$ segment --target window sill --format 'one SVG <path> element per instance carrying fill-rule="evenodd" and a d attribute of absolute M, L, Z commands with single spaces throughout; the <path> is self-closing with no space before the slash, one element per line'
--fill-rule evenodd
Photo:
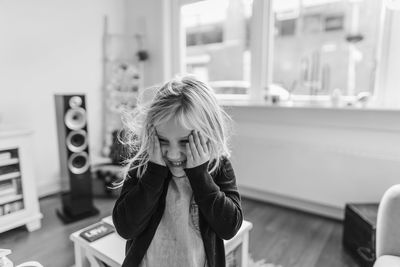
<path fill-rule="evenodd" d="M 383 110 L 396 111 L 400 110 L 400 107 L 389 107 L 378 105 L 376 100 L 372 98 L 369 102 L 365 103 L 357 102 L 355 97 L 344 97 L 340 103 L 337 101 L 332 101 L 329 96 L 299 96 L 301 95 L 294 96 L 292 100 L 285 100 L 274 103 L 270 101 L 257 101 L 251 100 L 248 95 L 231 95 L 228 94 L 224 95 L 217 95 L 217 99 L 222 106 L 245 106 L 283 108 L 317 109 L 350 110 Z"/>

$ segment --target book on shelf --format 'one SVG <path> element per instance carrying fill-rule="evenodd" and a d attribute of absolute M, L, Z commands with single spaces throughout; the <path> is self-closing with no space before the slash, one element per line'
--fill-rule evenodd
<path fill-rule="evenodd" d="M 0 198 L 4 196 L 14 195 L 17 194 L 16 188 L 10 187 L 12 188 L 1 189 L 0 192 Z"/>
<path fill-rule="evenodd" d="M 8 214 L 11 213 L 11 205 L 8 203 L 7 203 L 3 205 L 3 212 L 4 214 Z"/>
<path fill-rule="evenodd" d="M 0 167 L 12 165 L 19 163 L 19 159 L 17 158 L 11 158 L 9 159 L 0 159 Z"/>
<path fill-rule="evenodd" d="M 7 195 L 13 195 L 17 194 L 17 184 L 15 180 L 3 180 L 5 181 L 0 181 L 0 198 Z"/>
<path fill-rule="evenodd" d="M 8 195 L 2 196 L 0 198 L 0 205 L 2 205 L 13 202 L 18 201 L 23 199 L 23 198 L 22 194 L 12 194 Z"/>
<path fill-rule="evenodd" d="M 8 162 L 4 165 L 0 165 L 0 176 L 7 175 L 16 175 L 20 170 L 19 165 L 15 163 L 19 163 L 17 162 L 13 162 L 10 164 L 10 161 L 14 161 L 12 158 L 12 160 L 8 160 L 9 162 Z M 0 161 L 0 164 L 6 162 L 4 161 Z"/>
<path fill-rule="evenodd" d="M 9 186 L 13 186 L 12 180 L 3 180 L 1 181 L 0 182 L 0 192 L 1 190 L 1 189 L 11 187 Z"/>
<path fill-rule="evenodd" d="M 17 211 L 21 210 L 24 208 L 23 201 L 19 200 L 21 201 L 17 201 L 8 203 L 1 205 L 0 206 L 0 216 L 5 215 L 16 212 Z"/>
<path fill-rule="evenodd" d="M 0 152 L 0 161 L 3 160 L 11 159 L 12 155 L 11 156 L 11 152 Z"/>
<path fill-rule="evenodd" d="M 10 204 L 11 208 L 11 212 L 15 212 L 22 209 L 23 207 L 23 202 L 21 201 L 16 201 L 11 203 Z"/>

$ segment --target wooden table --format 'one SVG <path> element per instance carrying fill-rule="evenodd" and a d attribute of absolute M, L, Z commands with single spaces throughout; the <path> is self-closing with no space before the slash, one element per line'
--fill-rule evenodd
<path fill-rule="evenodd" d="M 104 263 L 111 267 L 120 267 L 125 257 L 125 248 L 126 240 L 122 238 L 115 232 L 90 243 L 78 235 L 83 231 L 93 226 L 91 225 L 87 227 L 71 234 L 70 237 L 74 244 L 75 262 L 75 267 L 101 267 L 105 266 Z M 238 267 L 247 267 L 248 257 L 248 253 L 249 233 L 252 228 L 252 223 L 247 221 L 243 221 L 241 228 L 233 238 L 228 241 L 224 240 L 225 250 L 227 257 L 231 254 L 238 251 L 235 249 L 241 250 L 237 253 L 241 255 Z M 113 226 L 111 217 L 111 216 L 104 218 L 101 220 Z"/>

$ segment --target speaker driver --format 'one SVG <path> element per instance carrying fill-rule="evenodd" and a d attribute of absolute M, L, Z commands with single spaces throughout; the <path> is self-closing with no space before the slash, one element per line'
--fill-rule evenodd
<path fill-rule="evenodd" d="M 82 130 L 77 130 L 79 131 L 71 131 L 68 135 L 66 139 L 66 144 L 69 150 L 73 152 L 80 152 L 84 150 L 87 147 L 88 143 L 87 134 L 86 132 Z"/>
<path fill-rule="evenodd" d="M 81 174 L 85 172 L 89 169 L 89 161 L 88 154 L 85 152 L 80 152 L 78 153 L 73 153 L 70 157 L 68 161 L 68 167 L 70 171 L 74 174 Z"/>
<path fill-rule="evenodd" d="M 82 106 L 82 102 L 83 102 L 81 97 L 78 96 L 74 96 L 70 98 L 69 103 L 70 107 L 73 108 L 77 108 L 81 106 Z"/>
<path fill-rule="evenodd" d="M 74 130 L 78 130 L 82 128 L 86 125 L 86 113 L 84 109 L 82 108 L 75 108 L 73 109 L 69 109 L 66 113 L 64 118 L 65 124 L 69 129 Z"/>

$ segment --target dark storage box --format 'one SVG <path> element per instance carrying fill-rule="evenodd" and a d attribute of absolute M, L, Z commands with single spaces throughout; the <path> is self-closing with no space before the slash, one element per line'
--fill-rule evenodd
<path fill-rule="evenodd" d="M 346 204 L 345 209 L 345 215 L 343 231 L 343 244 L 349 253 L 356 258 L 362 267 L 372 267 L 375 260 L 375 241 L 376 223 L 378 207 L 379 203 L 370 203 L 364 204 L 355 203 L 351 204 Z"/>

